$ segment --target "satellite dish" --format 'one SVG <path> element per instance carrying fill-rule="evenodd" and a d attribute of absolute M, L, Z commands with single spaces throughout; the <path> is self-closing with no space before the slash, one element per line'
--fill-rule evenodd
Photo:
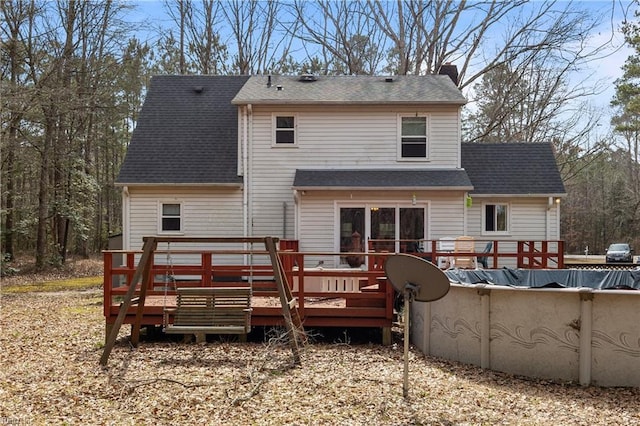
<path fill-rule="evenodd" d="M 429 302 L 437 300 L 443 297 L 448 293 L 450 286 L 449 278 L 435 265 L 421 258 L 406 254 L 398 254 L 387 257 L 384 268 L 387 278 L 391 283 L 395 290 L 404 295 L 405 302 L 404 311 L 404 363 L 403 386 L 403 396 L 408 399 L 408 378 L 409 326 L 411 301 Z"/>
<path fill-rule="evenodd" d="M 409 286 L 413 294 L 413 300 L 421 302 L 429 302 L 437 300 L 445 296 L 449 292 L 450 284 L 448 277 L 436 266 L 430 262 L 418 257 L 406 254 L 397 254 L 388 257 L 385 263 L 384 269 L 387 277 L 396 291 L 403 294 L 408 286 Z"/>

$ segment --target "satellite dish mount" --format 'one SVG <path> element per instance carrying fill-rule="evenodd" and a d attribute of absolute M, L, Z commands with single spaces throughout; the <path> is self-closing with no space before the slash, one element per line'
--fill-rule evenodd
<path fill-rule="evenodd" d="M 448 277 L 435 265 L 421 258 L 406 254 L 397 254 L 388 257 L 385 263 L 385 272 L 388 279 L 396 291 L 403 294 L 405 303 L 403 319 L 404 331 L 404 364 L 403 387 L 403 397 L 408 398 L 408 363 L 410 306 L 412 301 L 429 302 L 437 300 L 445 296 L 451 287 Z"/>

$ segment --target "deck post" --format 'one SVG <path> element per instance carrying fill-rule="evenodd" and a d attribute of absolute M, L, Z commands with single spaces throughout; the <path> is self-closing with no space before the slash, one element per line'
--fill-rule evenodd
<path fill-rule="evenodd" d="M 275 245 L 273 237 L 265 237 L 264 241 L 265 247 L 269 253 L 281 303 L 286 328 L 290 335 L 289 340 L 294 359 L 294 364 L 301 365 L 301 360 L 298 342 L 304 340 L 304 331 L 297 307 L 296 301 L 293 297 L 284 272 L 282 264 Z"/>
<path fill-rule="evenodd" d="M 109 315 L 110 308 L 111 304 L 111 291 L 113 287 L 113 276 L 112 272 L 113 264 L 113 257 L 112 253 L 108 252 L 103 252 L 103 270 L 104 268 L 103 287 L 104 291 L 103 298 L 103 310 L 105 318 Z"/>
<path fill-rule="evenodd" d="M 113 328 L 114 324 L 112 323 L 107 322 L 106 318 L 105 320 L 105 345 L 108 343 L 109 339 L 109 337 Z"/>
<path fill-rule="evenodd" d="M 154 253 L 157 247 L 157 240 L 152 237 L 154 241 L 149 260 L 145 262 L 143 267 L 141 287 L 140 291 L 135 320 L 131 332 L 131 342 L 134 347 L 137 347 L 139 343 L 140 332 L 142 319 L 143 316 L 147 290 L 153 284 L 153 278 L 151 274 L 154 261 Z"/>
<path fill-rule="evenodd" d="M 143 253 L 135 272 L 124 300 L 119 310 L 119 312 L 115 322 L 112 327 L 99 363 L 103 366 L 107 365 L 108 359 L 117 339 L 117 336 L 124 321 L 129 307 L 131 306 L 137 283 L 142 278 L 143 270 L 152 259 L 153 254 L 157 245 L 156 238 L 150 237 L 144 240 Z"/>
<path fill-rule="evenodd" d="M 202 253 L 201 260 L 202 270 L 203 268 L 202 285 L 204 287 L 210 287 L 212 284 L 212 274 L 213 276 L 212 267 L 212 255 L 209 251 L 209 253 Z"/>

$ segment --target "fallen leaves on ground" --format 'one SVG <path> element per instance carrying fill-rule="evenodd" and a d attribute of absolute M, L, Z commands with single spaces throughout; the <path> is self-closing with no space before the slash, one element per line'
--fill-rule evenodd
<path fill-rule="evenodd" d="M 287 346 L 262 343 L 235 343 L 230 339 L 200 344 L 188 344 L 165 340 L 143 341 L 136 350 L 127 343 L 129 327 L 124 326 L 106 369 L 99 366 L 104 340 L 104 324 L 100 290 L 50 293 L 28 293 L 3 295 L 0 315 L 0 423 L 12 424 L 153 425 L 161 424 L 258 425 L 456 425 L 460 424 L 577 425 L 640 425 L 640 388 L 599 388 L 519 378 L 496 372 L 428 357 L 412 350 L 410 354 L 409 398 L 403 398 L 403 342 L 389 347 L 373 344 L 350 345 L 342 341 L 323 343 L 318 340 L 304 347 L 301 366 L 292 366 L 292 352 Z"/>

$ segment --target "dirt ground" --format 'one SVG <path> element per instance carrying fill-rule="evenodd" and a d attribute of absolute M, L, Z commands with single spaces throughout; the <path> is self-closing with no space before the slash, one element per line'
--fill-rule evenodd
<path fill-rule="evenodd" d="M 599 388 L 526 379 L 424 356 L 412 349 L 410 355 L 409 397 L 403 398 L 403 349 L 400 334 L 395 336 L 396 344 L 386 347 L 364 341 L 351 332 L 328 337 L 316 335 L 302 350 L 302 365 L 293 367 L 291 350 L 272 333 L 255 342 L 237 343 L 230 339 L 214 339 L 207 343 L 186 344 L 176 340 L 146 338 L 136 350 L 127 343 L 128 327 L 123 329 L 106 369 L 99 366 L 104 340 L 101 288 L 80 291 L 2 293 L 0 307 L 0 424 L 165 425 L 477 425 L 492 424 L 527 425 L 640 425 L 640 388 Z"/>

